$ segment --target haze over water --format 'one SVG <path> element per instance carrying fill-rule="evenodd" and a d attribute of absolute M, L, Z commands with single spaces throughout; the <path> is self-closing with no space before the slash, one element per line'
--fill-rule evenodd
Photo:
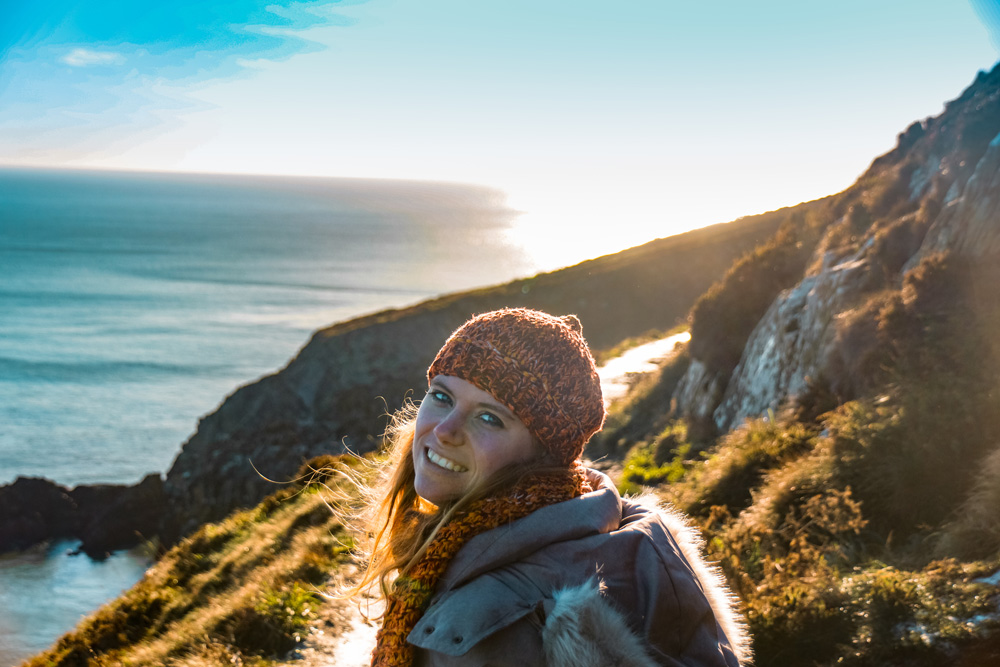
<path fill-rule="evenodd" d="M 283 366 L 315 329 L 362 313 L 413 303 L 426 297 L 530 274 L 536 267 L 508 233 L 516 217 L 497 191 L 470 186 L 390 181 L 0 170 L 0 425 L 0 485 L 20 475 L 44 476 L 67 485 L 101 482 L 135 482 L 149 472 L 164 472 L 198 421 L 236 387 Z"/>

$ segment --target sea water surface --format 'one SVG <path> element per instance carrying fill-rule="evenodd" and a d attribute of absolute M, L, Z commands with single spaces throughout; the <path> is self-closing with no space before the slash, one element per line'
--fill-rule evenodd
<path fill-rule="evenodd" d="M 518 214 L 506 207 L 502 193 L 485 187 L 418 182 L 0 169 L 0 485 L 22 476 L 44 476 L 68 486 L 86 483 L 134 483 L 150 472 L 164 473 L 199 420 L 237 387 L 283 366 L 319 327 L 379 309 L 410 304 L 433 295 L 489 284 L 533 273 L 539 267 L 509 234 Z M 13 664 L 50 643 L 86 613 L 137 581 L 146 564 L 140 554 L 119 554 L 100 564 L 64 554 L 72 545 L 62 544 L 0 559 L 0 667 Z M 39 613 L 39 599 L 60 600 Z"/>

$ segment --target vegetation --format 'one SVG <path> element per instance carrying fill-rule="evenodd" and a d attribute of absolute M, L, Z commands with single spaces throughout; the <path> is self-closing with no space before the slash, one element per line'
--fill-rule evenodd
<path fill-rule="evenodd" d="M 679 346 L 672 355 L 657 372 L 642 376 L 634 383 L 626 397 L 611 406 L 604 427 L 587 445 L 587 455 L 594 460 L 609 457 L 619 460 L 638 442 L 649 440 L 666 428 L 671 420 L 671 396 L 690 364 L 690 358 L 685 347 Z"/>
<path fill-rule="evenodd" d="M 791 287 L 801 279 L 808 260 L 828 219 L 828 213 L 825 207 L 805 210 L 796 210 L 788 215 L 778 233 L 770 240 L 744 256 L 731 267 L 724 277 L 697 300 L 691 312 L 691 354 L 716 374 L 729 375 L 736 366 L 751 332 L 781 290 Z"/>
<path fill-rule="evenodd" d="M 620 487 L 630 493 L 648 487 L 692 516 L 705 535 L 711 557 L 720 562 L 745 607 L 759 665 L 894 665 L 993 664 L 1000 660 L 1000 600 L 995 581 L 1000 565 L 1000 382 L 996 331 L 1000 320 L 1000 295 L 984 286 L 1000 284 L 1000 270 L 937 253 L 911 269 L 899 285 L 876 290 L 838 325 L 848 356 L 856 355 L 857 398 L 846 402 L 826 390 L 823 378 L 788 408 L 751 421 L 713 441 L 693 442 L 668 400 L 676 381 L 662 375 L 638 385 L 611 419 L 599 446 L 625 454 Z"/>
<path fill-rule="evenodd" d="M 348 561 L 352 540 L 324 498 L 325 479 L 304 470 L 310 482 L 290 485 L 269 496 L 254 509 L 236 513 L 221 522 L 206 525 L 161 556 L 158 561 L 133 588 L 92 615 L 48 650 L 25 663 L 25 667 L 126 666 L 155 665 L 248 665 L 264 667 L 285 656 L 301 640 L 323 606 L 333 604 L 322 594 L 341 565 Z M 332 461 L 318 461 L 314 468 Z"/>
<path fill-rule="evenodd" d="M 676 482 L 680 480 L 694 462 L 686 460 L 692 454 L 692 445 L 687 440 L 687 430 L 684 422 L 673 422 L 668 426 L 650 442 L 642 442 L 634 446 L 626 457 L 619 487 L 622 493 L 638 493 L 644 487 Z"/>
<path fill-rule="evenodd" d="M 909 273 L 899 291 L 882 297 L 876 320 L 882 365 L 868 386 L 880 390 L 839 406 L 811 421 L 798 421 L 793 411 L 785 418 L 755 421 L 720 439 L 704 463 L 664 493 L 696 516 L 710 539 L 711 550 L 737 584 L 748 611 L 760 664 L 945 665 L 995 640 L 998 622 L 996 588 L 975 581 L 999 568 L 996 520 L 1000 483 L 996 461 L 1000 432 L 1000 380 L 988 341 L 1000 304 L 982 295 L 974 299 L 968 286 L 994 278 L 944 256 L 931 256 Z"/>

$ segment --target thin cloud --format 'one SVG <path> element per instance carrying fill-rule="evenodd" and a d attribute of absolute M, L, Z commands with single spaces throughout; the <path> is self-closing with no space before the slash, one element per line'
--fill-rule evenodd
<path fill-rule="evenodd" d="M 96 51 L 80 48 L 76 48 L 71 51 L 60 60 L 67 65 L 78 67 L 82 67 L 100 65 L 114 65 L 123 63 L 125 60 L 124 56 L 118 53 L 103 51 Z"/>

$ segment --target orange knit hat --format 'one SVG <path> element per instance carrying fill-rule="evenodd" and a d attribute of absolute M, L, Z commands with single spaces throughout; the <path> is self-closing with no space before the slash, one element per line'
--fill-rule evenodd
<path fill-rule="evenodd" d="M 605 412 L 600 384 L 593 357 L 583 337 L 581 324 L 575 316 L 556 317 L 540 311 L 519 308 L 494 311 L 475 316 L 454 332 L 441 349 L 428 370 L 428 382 L 439 374 L 458 377 L 489 393 L 513 412 L 550 452 L 558 463 L 567 465 L 580 458 L 585 444 L 603 424 Z"/>

